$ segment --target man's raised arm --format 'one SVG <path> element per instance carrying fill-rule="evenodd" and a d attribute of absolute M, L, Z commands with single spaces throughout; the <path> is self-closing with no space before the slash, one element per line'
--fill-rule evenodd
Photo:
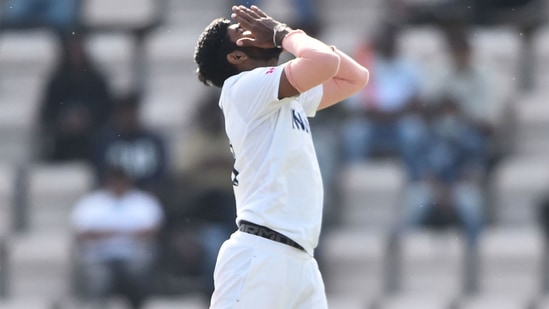
<path fill-rule="evenodd" d="M 369 78 L 369 71 L 349 56 L 332 46 L 332 49 L 339 55 L 340 61 L 339 69 L 335 76 L 324 84 L 324 94 L 318 109 L 320 110 L 335 104 L 349 97 L 364 88 L 368 82 Z"/>

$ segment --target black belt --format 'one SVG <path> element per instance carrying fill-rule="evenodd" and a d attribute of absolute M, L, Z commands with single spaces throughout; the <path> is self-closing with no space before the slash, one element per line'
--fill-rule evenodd
<path fill-rule="evenodd" d="M 240 231 L 265 238 L 278 242 L 285 244 L 303 251 L 306 251 L 303 247 L 291 239 L 282 234 L 271 229 L 263 226 L 252 223 L 247 221 L 241 220 L 239 224 L 239 231 Z"/>

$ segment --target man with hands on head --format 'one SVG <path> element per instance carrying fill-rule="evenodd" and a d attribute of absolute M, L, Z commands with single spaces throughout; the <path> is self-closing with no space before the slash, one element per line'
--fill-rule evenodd
<path fill-rule="evenodd" d="M 362 89 L 368 81 L 368 71 L 344 53 L 298 30 L 292 29 L 270 17 L 257 7 L 233 6 L 231 16 L 237 23 L 221 18 L 215 19 L 200 36 L 194 55 L 199 81 L 222 88 L 219 104 L 225 118 L 225 128 L 235 160 L 232 177 L 237 208 L 237 231 L 221 246 L 214 274 L 215 288 L 211 301 L 211 308 L 314 308 L 328 308 L 323 281 L 314 256 L 321 228 L 323 197 L 322 181 L 307 117 L 313 117 L 317 111 L 338 103 Z M 294 59 L 279 65 L 279 56 L 283 49 L 294 55 Z"/>

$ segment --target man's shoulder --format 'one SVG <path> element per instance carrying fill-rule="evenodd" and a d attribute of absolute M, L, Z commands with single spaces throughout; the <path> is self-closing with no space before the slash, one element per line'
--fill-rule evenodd
<path fill-rule="evenodd" d="M 227 79 L 224 84 L 223 88 L 229 87 L 234 85 L 246 82 L 252 82 L 256 83 L 258 82 L 257 78 L 266 77 L 276 76 L 276 72 L 283 69 L 284 65 L 277 65 L 279 66 L 274 66 L 260 67 L 247 71 L 242 72 Z"/>
<path fill-rule="evenodd" d="M 85 194 L 76 202 L 75 211 L 83 211 L 94 210 L 98 209 L 98 207 L 106 205 L 108 202 L 108 194 L 104 190 L 98 189 Z"/>

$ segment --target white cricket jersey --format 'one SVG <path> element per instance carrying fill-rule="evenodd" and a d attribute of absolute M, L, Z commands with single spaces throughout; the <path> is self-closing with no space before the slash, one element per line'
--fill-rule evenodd
<path fill-rule="evenodd" d="M 224 113 L 226 130 L 235 159 L 233 174 L 233 182 L 237 208 L 237 221 L 244 220 L 268 227 L 289 237 L 301 245 L 311 256 L 318 242 L 322 218 L 323 192 L 322 180 L 307 118 L 314 116 L 323 94 L 321 85 L 294 97 L 278 100 L 279 81 L 285 65 L 274 67 L 264 67 L 241 73 L 226 80 L 222 89 L 220 100 L 220 106 Z"/>

